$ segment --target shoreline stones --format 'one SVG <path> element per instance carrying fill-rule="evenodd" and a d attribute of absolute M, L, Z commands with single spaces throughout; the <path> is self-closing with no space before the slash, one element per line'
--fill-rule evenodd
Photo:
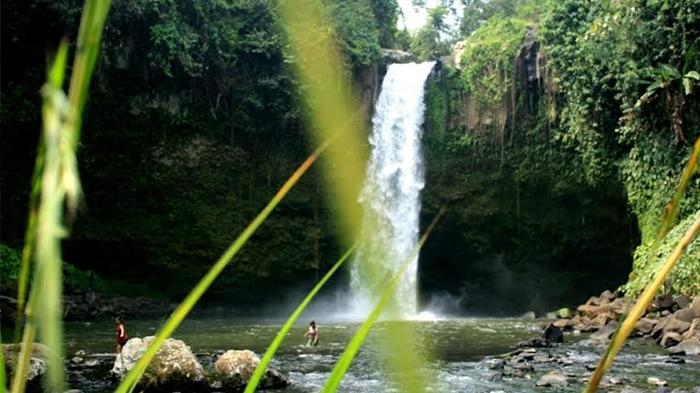
<path fill-rule="evenodd" d="M 159 393 L 169 393 L 178 391 L 195 392 L 240 392 L 244 389 L 260 360 L 254 352 L 246 350 L 220 352 L 215 361 L 211 372 L 206 372 L 197 357 L 183 341 L 170 338 L 165 341 L 148 367 L 139 384 L 139 388 L 144 392 Z M 117 355 L 110 373 L 115 380 L 121 380 L 143 355 L 155 337 L 150 336 L 143 338 L 131 338 L 125 345 L 121 353 Z M 288 378 L 275 370 L 268 368 L 259 385 L 259 389 L 280 389 L 290 385 Z"/>
<path fill-rule="evenodd" d="M 682 355 L 700 355 L 700 295 L 691 300 L 685 295 L 673 296 L 667 294 L 656 297 L 646 314 L 636 324 L 631 337 L 646 337 L 651 339 L 668 350 L 671 354 Z M 552 322 L 552 326 L 568 331 L 592 332 L 591 339 L 598 342 L 604 342 L 610 339 L 615 332 L 619 318 L 632 304 L 632 300 L 617 293 L 606 290 L 597 297 L 593 296 L 584 304 L 577 307 L 576 312 L 571 318 L 562 318 Z"/>

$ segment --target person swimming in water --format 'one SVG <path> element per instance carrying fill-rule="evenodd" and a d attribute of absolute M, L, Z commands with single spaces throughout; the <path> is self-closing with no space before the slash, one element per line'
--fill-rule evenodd
<path fill-rule="evenodd" d="M 117 342 L 116 353 L 120 353 L 123 347 L 128 340 L 128 336 L 126 332 L 123 319 L 121 317 L 117 317 L 115 321 L 116 323 L 116 338 Z"/>
<path fill-rule="evenodd" d="M 317 346 L 319 342 L 319 332 L 317 327 L 315 321 L 312 320 L 309 325 L 309 329 L 308 330 L 304 335 L 304 337 L 308 337 L 309 339 L 308 343 L 306 344 L 309 346 Z"/>

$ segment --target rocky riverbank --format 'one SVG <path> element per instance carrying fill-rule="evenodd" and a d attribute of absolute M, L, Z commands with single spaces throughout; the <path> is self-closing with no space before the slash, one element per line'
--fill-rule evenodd
<path fill-rule="evenodd" d="M 574 313 L 566 309 L 559 310 L 556 314 L 561 318 L 545 323 L 543 335 L 521 343 L 511 352 L 500 356 L 487 358 L 482 362 L 484 367 L 492 370 L 491 379 L 498 380 L 518 378 L 532 379 L 536 387 L 561 389 L 568 386 L 587 383 L 616 328 L 621 316 L 633 304 L 633 300 L 611 291 L 604 291 L 601 295 L 592 297 L 584 304 L 579 306 Z M 657 297 L 647 312 L 636 325 L 629 345 L 660 345 L 667 353 L 651 353 L 645 361 L 667 367 L 689 363 L 700 365 L 700 296 L 694 297 L 665 295 Z M 667 380 L 651 375 L 640 379 L 631 377 L 628 369 L 613 367 L 604 378 L 600 386 L 604 391 L 627 393 L 655 392 L 660 393 L 700 393 L 700 381 L 686 381 L 683 386 L 677 386 L 678 381 Z M 576 341 L 563 350 L 564 339 Z M 594 356 L 591 351 L 599 353 Z"/>
<path fill-rule="evenodd" d="M 656 298 L 646 313 L 637 323 L 631 337 L 644 337 L 653 340 L 673 354 L 686 355 L 700 355 L 700 295 L 691 300 L 688 296 L 681 295 L 673 296 L 667 294 Z M 559 319 L 553 322 L 552 326 L 568 331 L 577 332 L 592 332 L 592 338 L 599 340 L 606 340 L 610 338 L 617 328 L 618 321 L 623 313 L 634 304 L 632 300 L 619 293 L 604 291 L 601 295 L 592 297 L 584 304 L 578 307 L 573 317 Z"/>

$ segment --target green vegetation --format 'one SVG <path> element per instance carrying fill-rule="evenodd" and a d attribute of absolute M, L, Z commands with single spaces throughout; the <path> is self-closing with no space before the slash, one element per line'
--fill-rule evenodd
<path fill-rule="evenodd" d="M 441 84 L 455 91 L 444 95 L 459 96 L 448 118 L 444 118 L 444 102 L 434 100 L 435 93 L 429 90 L 428 109 L 429 126 L 443 128 L 436 131 L 449 149 L 469 155 L 486 165 L 492 162 L 504 170 L 514 172 L 519 182 L 531 183 L 538 178 L 551 183 L 551 188 L 565 194 L 572 191 L 599 190 L 603 192 L 622 188 L 629 208 L 636 218 L 641 236 L 641 247 L 634 253 L 634 269 L 625 288 L 631 294 L 638 294 L 653 274 L 655 263 L 646 262 L 646 254 L 655 240 L 664 210 L 694 141 L 700 134 L 700 108 L 696 85 L 700 61 L 697 45 L 700 34 L 697 23 L 700 1 L 662 1 L 584 2 L 572 1 L 516 2 L 482 21 L 465 41 L 459 73 L 463 86 L 455 88 L 454 77 Z M 679 217 L 686 226 L 700 204 L 700 181 L 696 178 L 690 182 L 687 197 L 678 207 Z M 697 257 L 691 252 L 671 275 L 672 282 L 699 281 Z M 668 235 L 666 253 L 676 244 L 684 231 L 679 226 Z M 673 289 L 697 293 L 697 288 L 678 284 Z M 475 10 L 464 10 L 481 15 L 480 4 L 474 4 Z"/>

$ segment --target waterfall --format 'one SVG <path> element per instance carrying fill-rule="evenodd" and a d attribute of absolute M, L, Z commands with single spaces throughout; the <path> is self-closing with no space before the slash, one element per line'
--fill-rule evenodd
<path fill-rule="evenodd" d="M 363 217 L 361 233 L 362 241 L 351 267 L 351 286 L 355 313 L 366 315 L 376 302 L 378 293 L 411 256 L 418 242 L 419 235 L 420 193 L 424 185 L 424 174 L 421 144 L 424 104 L 424 84 L 435 62 L 417 64 L 390 64 L 384 78 L 372 121 L 373 128 L 369 138 L 371 149 L 364 182 L 359 201 L 363 209 Z M 394 297 L 401 316 L 415 315 L 417 311 L 417 257 L 412 261 L 396 291 Z"/>

